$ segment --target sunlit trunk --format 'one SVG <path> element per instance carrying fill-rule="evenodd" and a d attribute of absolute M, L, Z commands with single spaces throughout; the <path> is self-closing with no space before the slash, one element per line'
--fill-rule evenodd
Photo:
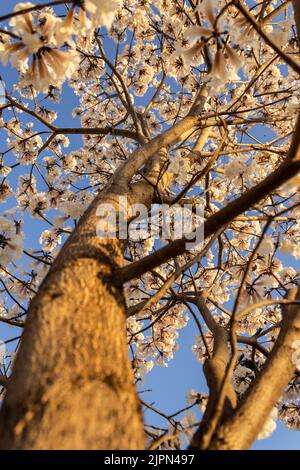
<path fill-rule="evenodd" d="M 142 421 L 127 349 L 125 330 L 125 307 L 122 290 L 114 285 L 113 269 L 122 263 L 122 251 L 118 240 L 102 241 L 96 236 L 96 204 L 93 204 L 67 242 L 31 304 L 20 349 L 17 356 L 1 415 L 0 430 L 1 449 L 143 449 L 143 438 Z"/>

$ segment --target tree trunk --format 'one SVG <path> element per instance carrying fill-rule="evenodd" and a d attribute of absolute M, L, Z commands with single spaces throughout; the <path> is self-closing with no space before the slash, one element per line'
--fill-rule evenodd
<path fill-rule="evenodd" d="M 127 349 L 125 330 L 125 305 L 121 289 L 114 285 L 113 270 L 122 264 L 122 248 L 118 240 L 101 241 L 96 235 L 96 208 L 101 198 L 96 198 L 66 243 L 31 304 L 21 345 L 15 362 L 13 374 L 1 412 L 0 423 L 0 449 L 143 449 L 143 432 L 141 415 L 133 381 L 133 375 Z M 114 203 L 114 197 L 102 201 Z"/>
<path fill-rule="evenodd" d="M 0 449 L 144 449 L 144 441 L 142 421 L 133 380 L 133 375 L 127 349 L 125 326 L 126 314 L 121 282 L 114 271 L 121 267 L 123 262 L 123 247 L 117 239 L 102 241 L 96 233 L 98 203 L 111 204 L 119 211 L 119 195 L 127 196 L 128 204 L 143 203 L 149 208 L 155 194 L 161 167 L 166 158 L 164 147 L 173 144 L 199 121 L 197 116 L 204 103 L 207 92 L 204 86 L 193 108 L 193 112 L 165 133 L 137 150 L 116 172 L 109 187 L 96 197 L 63 247 L 30 306 L 21 345 L 14 366 L 12 376 L 0 415 Z M 147 179 L 130 184 L 131 178 L 144 163 Z M 165 174 L 158 185 L 160 191 L 169 183 Z"/>

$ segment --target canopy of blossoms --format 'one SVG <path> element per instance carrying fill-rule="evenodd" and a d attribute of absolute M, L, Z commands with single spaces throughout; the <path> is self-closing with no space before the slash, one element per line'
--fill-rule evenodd
<path fill-rule="evenodd" d="M 295 22 L 290 2 L 274 0 L 263 2 L 212 0 L 76 0 L 56 2 L 56 6 L 37 7 L 29 2 L 15 4 L 14 15 L 0 18 L 0 57 L 2 62 L 3 94 L 0 123 L 2 137 L 0 151 L 0 199 L 4 207 L 0 220 L 0 286 L 2 293 L 0 320 L 13 328 L 11 336 L 19 338 L 27 307 L 62 245 L 96 194 L 107 185 L 115 171 L 132 152 L 185 117 L 199 93 L 205 92 L 205 104 L 199 112 L 203 126 L 191 129 L 183 139 L 166 149 L 167 159 L 156 180 L 156 203 L 202 205 L 206 219 L 256 185 L 280 165 L 288 151 L 299 108 L 300 66 Z M 128 343 L 137 382 L 156 365 L 165 366 L 176 356 L 180 331 L 184 328 L 196 328 L 197 333 L 191 349 L 201 364 L 212 355 L 215 327 L 228 328 L 234 312 L 238 347 L 232 382 L 238 401 L 262 368 L 278 335 L 282 319 L 282 305 L 288 289 L 299 284 L 300 234 L 299 178 L 295 176 L 220 230 L 216 235 L 196 248 L 167 262 L 125 285 L 128 313 Z M 203 391 L 188 391 L 188 404 L 182 403 L 182 413 L 166 420 L 161 431 L 146 425 L 149 444 L 162 435 L 182 433 L 172 440 L 162 442 L 162 448 L 179 448 L 193 432 L 193 425 L 206 408 L 207 396 Z M 279 418 L 291 429 L 300 429 L 300 374 L 295 365 L 295 374 L 260 435 L 262 439 L 272 433 Z M 125 254 L 126 263 L 137 261 L 160 247 L 159 243 L 152 237 L 143 241 L 129 240 Z M 65 112 L 58 102 L 68 86 L 74 98 L 73 116 L 64 116 L 67 127 L 59 126 L 59 114 Z M 9 342 L 6 353 L 0 353 L 2 384 L 8 376 L 15 355 Z M 27 237 L 33 218 L 39 221 L 36 242 Z M 165 282 L 173 276 L 173 283 L 165 290 Z M 141 174 L 137 173 L 131 183 L 141 180 Z M 203 297 L 208 311 L 203 311 Z M 18 81 L 10 79 L 16 73 Z"/>

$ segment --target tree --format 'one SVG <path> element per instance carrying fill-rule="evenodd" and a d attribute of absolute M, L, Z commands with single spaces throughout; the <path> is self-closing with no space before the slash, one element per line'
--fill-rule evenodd
<path fill-rule="evenodd" d="M 180 447 L 185 435 L 192 449 L 247 449 L 257 437 L 271 434 L 276 419 L 281 419 L 291 428 L 299 429 L 299 344 L 300 340 L 299 277 L 294 259 L 299 260 L 299 181 L 297 174 L 300 169 L 299 64 L 297 33 L 300 27 L 300 2 L 266 0 L 261 2 L 190 0 L 58 0 L 39 5 L 18 2 L 12 13 L 1 16 L 0 58 L 18 71 L 19 81 L 13 85 L 3 70 L 2 132 L 7 132 L 7 149 L 1 152 L 1 199 L 8 202 L 1 220 L 0 255 L 3 300 L 1 322 L 24 329 L 16 357 L 7 350 L 3 355 L 1 381 L 3 400 L 0 421 L 0 446 L 4 449 L 131 449 Z M 162 365 L 173 358 L 179 330 L 187 325 L 189 315 L 200 331 L 193 349 L 203 367 L 210 395 L 190 391 L 190 408 L 202 410 L 202 419 L 188 415 L 178 422 L 165 415 L 172 429 L 157 431 L 142 425 L 142 408 L 152 407 L 138 398 L 134 385 L 153 366 L 153 361 Z M 62 127 L 55 124 L 57 104 L 67 82 L 81 103 L 72 113 L 81 126 Z M 43 223 L 39 249 L 25 247 L 28 215 Z M 82 136 L 82 147 L 66 154 L 70 136 Z M 188 220 L 189 231 L 177 232 L 182 220 Z M 126 234 L 112 233 L 117 224 Z M 162 219 L 164 242 L 160 241 Z M 152 232 L 145 225 L 150 219 Z"/>

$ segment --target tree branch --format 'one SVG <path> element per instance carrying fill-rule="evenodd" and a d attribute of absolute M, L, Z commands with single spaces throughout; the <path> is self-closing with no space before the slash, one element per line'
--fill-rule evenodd
<path fill-rule="evenodd" d="M 296 73 L 300 74 L 300 65 L 294 61 L 291 57 L 283 52 L 270 38 L 263 30 L 257 22 L 253 16 L 243 4 L 241 4 L 239 0 L 233 0 L 233 3 L 237 8 L 240 11 L 255 30 L 270 47 L 290 66 Z M 294 5 L 298 2 L 294 1 Z"/>
<path fill-rule="evenodd" d="M 8 384 L 8 380 L 4 375 L 0 373 L 0 386 L 4 388 L 7 388 Z"/>
<path fill-rule="evenodd" d="M 278 338 L 265 366 L 259 374 L 255 382 L 245 395 L 234 415 L 218 428 L 213 438 L 210 448 L 219 450 L 232 449 L 240 450 L 249 448 L 257 436 L 292 376 L 295 370 L 295 365 L 292 361 L 292 357 L 294 350 L 292 347 L 292 342 L 300 338 L 300 309 L 298 305 L 292 306 L 283 306 L 282 310 L 283 314 L 283 320 L 281 330 Z M 300 288 L 289 290 L 288 300 L 300 300 Z"/>
<path fill-rule="evenodd" d="M 31 7 L 22 9 L 18 11 L 7 14 L 0 17 L 0 22 L 18 16 L 35 11 L 41 10 L 46 7 L 51 7 L 66 4 L 74 3 L 74 0 L 55 0 L 57 1 L 47 2 L 49 3 L 35 5 Z"/>
<path fill-rule="evenodd" d="M 247 191 L 241 196 L 213 215 L 204 223 L 204 238 L 208 237 L 225 225 L 231 222 L 237 216 L 248 210 L 269 194 L 274 190 L 292 178 L 300 171 L 300 145 L 299 141 L 300 129 L 300 115 L 299 115 L 290 148 L 285 160 L 281 165 L 259 184 Z M 170 243 L 156 252 L 119 270 L 116 274 L 120 283 L 126 282 L 158 266 L 172 258 L 186 252 L 186 243 L 191 240 L 188 236 L 183 238 L 176 240 Z"/>

